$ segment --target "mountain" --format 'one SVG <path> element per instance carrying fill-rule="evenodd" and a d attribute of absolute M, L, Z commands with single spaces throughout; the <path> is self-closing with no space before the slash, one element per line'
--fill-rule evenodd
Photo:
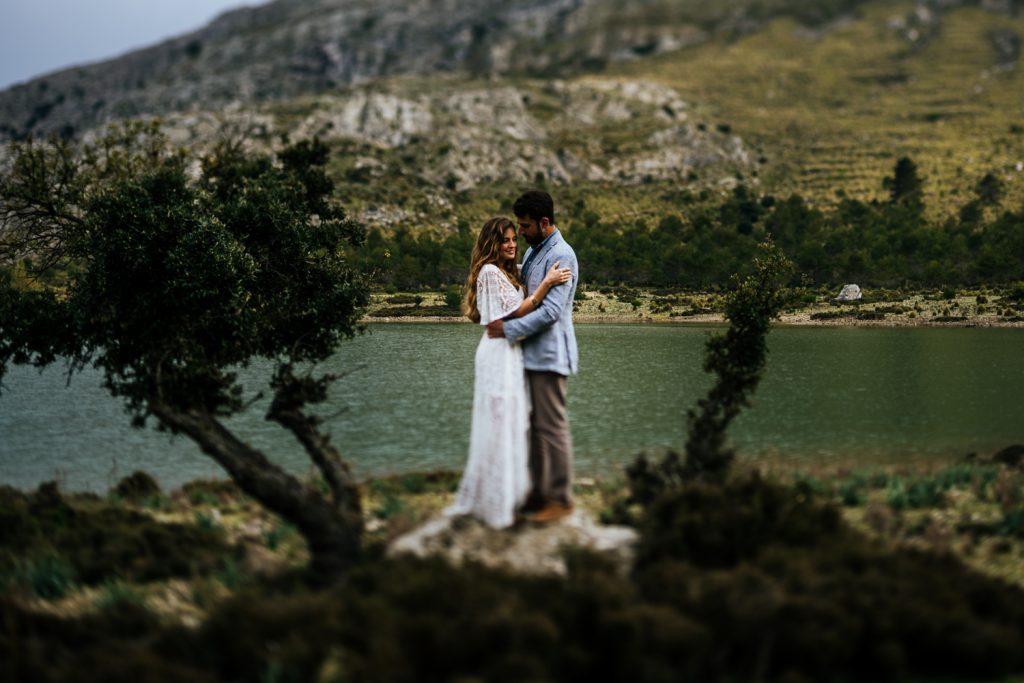
<path fill-rule="evenodd" d="M 816 203 L 885 197 L 882 181 L 900 156 L 913 157 L 922 173 L 927 204 L 941 214 L 958 210 L 980 177 L 994 172 L 1005 185 L 1005 205 L 1024 199 L 1024 82 L 1019 63 L 1024 24 L 1017 0 L 719 0 L 280 0 L 226 13 L 199 31 L 102 63 L 60 71 L 0 92 L 0 140 L 55 133 L 86 137 L 107 121 L 158 115 L 175 143 L 203 146 L 229 129 L 271 147 L 282 132 L 293 137 L 318 135 L 332 145 L 331 172 L 342 182 L 347 202 L 370 224 L 448 229 L 500 209 L 514 188 L 545 182 L 558 185 L 560 198 L 614 220 L 658 220 L 694 196 L 721 194 L 742 183 L 768 194 L 797 193 Z"/>
<path fill-rule="evenodd" d="M 277 0 L 268 4 L 227 12 L 202 29 L 106 62 L 59 71 L 0 92 L 0 137 L 13 138 L 56 132 L 74 134 L 107 120 L 183 111 L 197 106 L 208 109 L 234 102 L 248 103 L 284 99 L 372 81 L 392 75 L 459 73 L 479 77 L 516 74 L 549 77 L 602 69 L 608 63 L 671 51 L 707 40 L 710 35 L 751 31 L 771 16 L 793 15 L 812 22 L 824 21 L 859 4 L 856 0 L 725 0 L 709 3 L 693 0 L 375 0 Z"/>

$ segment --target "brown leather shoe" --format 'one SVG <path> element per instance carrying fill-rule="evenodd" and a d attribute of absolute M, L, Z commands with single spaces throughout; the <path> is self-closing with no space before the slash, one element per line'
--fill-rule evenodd
<path fill-rule="evenodd" d="M 574 505 L 558 502 L 550 502 L 542 508 L 528 517 L 529 521 L 537 523 L 546 523 L 555 521 L 569 516 L 574 510 Z"/>

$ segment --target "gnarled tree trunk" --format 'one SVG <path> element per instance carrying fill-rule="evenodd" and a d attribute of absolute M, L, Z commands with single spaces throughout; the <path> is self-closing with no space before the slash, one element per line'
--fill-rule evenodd
<path fill-rule="evenodd" d="M 335 579 L 360 557 L 362 524 L 358 490 L 347 469 L 322 435 L 317 434 L 308 420 L 304 428 L 296 416 L 288 416 L 283 419 L 299 422 L 296 427 L 309 442 L 307 448 L 324 474 L 333 493 L 330 500 L 268 460 L 265 455 L 240 440 L 209 413 L 196 410 L 181 411 L 151 399 L 149 406 L 154 415 L 168 427 L 193 439 L 203 451 L 223 467 L 242 491 L 295 525 L 307 542 L 311 554 L 310 575 L 312 583 L 323 585 Z"/>

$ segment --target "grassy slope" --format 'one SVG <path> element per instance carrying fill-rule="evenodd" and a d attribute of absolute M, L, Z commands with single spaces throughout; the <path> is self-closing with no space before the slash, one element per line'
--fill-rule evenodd
<path fill-rule="evenodd" d="M 885 195 L 879 180 L 890 173 L 896 158 L 909 154 L 926 178 L 926 200 L 933 210 L 950 211 L 964 202 L 971 186 L 985 173 L 993 170 L 1007 181 L 1008 205 L 1017 205 L 1024 196 L 1024 182 L 1012 166 L 1024 158 L 1024 133 L 1011 133 L 1011 126 L 1024 126 L 1024 77 L 1019 69 L 996 71 L 997 54 L 988 37 L 993 30 L 1005 27 L 1024 34 L 1024 17 L 1008 18 L 969 7 L 946 13 L 940 31 L 925 45 L 914 48 L 887 24 L 889 19 L 913 8 L 886 3 L 866 5 L 856 19 L 835 24 L 818 36 L 787 20 L 777 20 L 762 31 L 731 43 L 717 41 L 692 49 L 614 68 L 612 75 L 655 79 L 679 89 L 685 97 L 707 104 L 720 122 L 728 122 L 739 135 L 764 151 L 769 160 L 762 178 L 764 190 L 781 193 L 796 192 L 826 203 L 834 200 L 836 189 L 863 200 Z"/>
<path fill-rule="evenodd" d="M 986 173 L 993 172 L 1006 183 L 1005 208 L 1016 208 L 1024 201 L 1024 174 L 1013 167 L 1024 160 L 1024 76 L 1020 67 L 1002 71 L 989 34 L 1003 28 L 1024 36 L 1024 16 L 1012 18 L 970 7 L 945 12 L 938 33 L 913 45 L 888 24 L 892 18 L 910 14 L 914 5 L 887 2 L 866 4 L 853 16 L 814 32 L 789 19 L 777 19 L 758 32 L 733 40 L 721 38 L 682 51 L 610 65 L 606 72 L 577 80 L 620 78 L 658 81 L 677 89 L 690 105 L 690 119 L 711 128 L 728 124 L 764 162 L 758 170 L 759 191 L 781 195 L 798 193 L 821 205 L 833 204 L 842 195 L 867 200 L 886 197 L 882 182 L 900 156 L 911 156 L 925 180 L 925 200 L 933 219 L 950 215 L 972 197 L 974 184 Z M 423 183 L 415 169 L 444 151 L 437 141 L 426 140 L 387 151 L 356 143 L 336 143 L 332 171 L 346 189 L 346 202 L 356 210 L 377 206 L 399 206 L 418 217 L 408 227 L 444 234 L 461 219 L 475 227 L 482 216 L 509 211 L 511 199 L 523 189 L 519 184 L 499 183 L 460 193 Z M 609 222 L 657 221 L 665 215 L 687 211 L 679 200 L 680 192 L 710 190 L 712 197 L 728 193 L 718 185 L 719 175 L 709 172 L 686 187 L 663 183 L 633 185 L 590 183 L 552 187 L 561 211 L 560 223 L 569 229 L 585 207 Z M 570 150 L 588 144 L 601 150 L 596 160 L 610 159 L 650 132 L 642 122 L 636 126 L 588 131 L 580 137 L 564 130 L 555 143 Z M 402 78 L 390 82 L 402 92 L 500 86 L 448 76 L 411 83 Z M 346 172 L 358 156 L 375 156 L 389 168 L 384 176 L 363 186 L 346 182 Z M 531 96 L 530 112 L 541 121 L 552 115 L 543 80 L 515 79 L 513 84 Z M 312 99 L 292 105 L 304 112 L 316 104 Z M 446 197 L 451 207 L 435 205 L 437 196 Z M 276 112 L 288 118 L 285 104 Z"/>

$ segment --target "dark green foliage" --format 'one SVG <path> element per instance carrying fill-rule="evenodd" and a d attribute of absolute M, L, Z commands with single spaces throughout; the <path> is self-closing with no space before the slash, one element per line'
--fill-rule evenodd
<path fill-rule="evenodd" d="M 645 453 L 640 453 L 631 464 L 626 466 L 625 471 L 629 494 L 613 502 L 611 510 L 604 515 L 602 521 L 608 524 L 622 524 L 635 525 L 639 523 L 639 513 L 648 507 L 663 493 L 667 490 L 681 487 L 686 481 L 686 475 L 680 455 L 674 451 L 669 451 L 659 464 L 651 462 Z"/>
<path fill-rule="evenodd" d="M 403 226 L 388 237 L 379 230 L 370 230 L 365 246 L 355 258 L 366 268 L 374 272 L 374 281 L 382 285 L 402 289 L 415 289 L 421 287 L 435 288 L 461 284 L 465 279 L 469 264 L 469 259 L 476 237 L 475 231 L 466 223 L 460 223 L 457 230 L 440 239 L 425 233 L 415 235 Z"/>
<path fill-rule="evenodd" d="M 0 569 L 0 590 L 25 587 L 34 595 L 45 600 L 54 600 L 62 597 L 75 586 L 77 577 L 74 567 L 61 558 L 51 555 L 45 555 L 28 560 L 15 560 L 11 565 Z"/>
<path fill-rule="evenodd" d="M 1024 508 L 1018 508 L 1006 512 L 1002 521 L 999 526 L 998 531 L 1003 535 L 1024 537 Z"/>
<path fill-rule="evenodd" d="M 1017 444 L 1006 447 L 994 454 L 992 459 L 994 463 L 1006 465 L 1012 467 L 1016 467 L 1024 463 L 1024 445 Z"/>
<path fill-rule="evenodd" d="M 127 604 L 139 607 L 144 606 L 145 601 L 142 593 L 128 584 L 118 579 L 108 579 L 101 587 L 102 591 L 95 602 L 101 610 L 117 609 L 122 605 Z"/>
<path fill-rule="evenodd" d="M 920 192 L 912 191 L 918 174 L 902 163 L 899 183 L 889 177 L 887 186 L 901 198 L 892 202 L 866 201 L 844 198 L 832 208 L 818 208 L 796 195 L 780 198 L 759 195 L 741 185 L 725 200 L 679 200 L 679 214 L 671 213 L 654 220 L 610 221 L 581 206 L 566 210 L 561 228 L 580 259 L 583 282 L 593 285 L 624 284 L 631 286 L 680 287 L 705 290 L 726 285 L 733 273 L 744 271 L 759 242 L 769 235 L 793 263 L 805 284 L 831 286 L 853 282 L 872 287 L 924 287 L 972 285 L 1015 281 L 1024 269 L 1024 215 L 1020 209 L 997 214 L 984 208 L 998 205 L 1001 188 L 997 175 L 963 191 L 973 196 L 963 204 L 958 215 L 934 221 L 924 209 Z M 391 235 L 372 230 L 364 257 L 386 285 L 411 289 L 461 283 L 467 270 L 473 230 L 463 224 L 458 231 L 439 238 L 400 229 Z"/>
<path fill-rule="evenodd" d="M 139 502 L 143 500 L 160 494 L 160 488 L 155 479 L 146 473 L 141 471 L 137 471 L 132 474 L 122 479 L 115 487 L 114 492 L 118 497 L 135 502 Z"/>
<path fill-rule="evenodd" d="M 944 489 L 939 481 L 931 478 L 923 478 L 906 481 L 895 476 L 889 482 L 888 489 L 886 495 L 886 501 L 893 509 L 941 507 L 944 499 L 943 494 Z"/>
<path fill-rule="evenodd" d="M 989 206 L 996 206 L 1001 202 L 1004 192 L 1004 182 L 991 172 L 984 175 L 976 186 L 975 191 L 979 201 L 984 205 Z"/>
<path fill-rule="evenodd" d="M 128 680 L 126 671 L 145 671 L 147 681 L 357 680 L 362 681 L 680 681 L 868 681 L 917 679 L 984 680 L 1024 670 L 1024 591 L 972 572 L 951 557 L 888 549 L 844 526 L 836 509 L 796 490 L 753 477 L 724 484 L 686 483 L 658 498 L 641 526 L 642 537 L 634 573 L 623 577 L 604 559 L 579 552 L 568 555 L 568 578 L 530 578 L 467 564 L 457 569 L 436 558 L 364 561 L 329 590 L 311 591 L 299 585 L 245 585 L 194 631 L 165 627 L 131 600 L 119 600 L 94 617 L 61 620 L 30 613 L 0 599 L 0 676 L 6 680 L 77 680 L 75 671 L 87 671 L 94 680 Z"/>
<path fill-rule="evenodd" d="M 458 284 L 453 284 L 446 287 L 444 291 L 444 301 L 446 306 L 453 312 L 457 314 L 460 311 L 463 297 L 462 293 L 462 289 Z"/>
<path fill-rule="evenodd" d="M 294 526 L 287 524 L 281 524 L 263 532 L 263 539 L 266 547 L 271 550 L 276 550 L 282 541 L 296 532 Z"/>
<path fill-rule="evenodd" d="M 368 481 L 367 488 L 376 495 L 394 495 L 432 493 L 452 493 L 457 489 L 461 476 L 460 472 L 441 470 L 429 472 L 404 474 L 377 478 Z"/>
<path fill-rule="evenodd" d="M 840 539 L 840 518 L 837 509 L 815 501 L 814 497 L 799 493 L 799 486 L 791 489 L 752 477 L 719 485 L 688 485 L 670 490 L 650 506 L 640 528 L 643 539 L 637 551 L 637 571 L 641 572 L 654 564 L 667 561 L 684 561 L 706 569 L 733 567 L 742 562 L 754 560 L 766 546 L 817 547 Z"/>
<path fill-rule="evenodd" d="M 863 491 L 863 485 L 857 482 L 847 481 L 840 485 L 838 490 L 840 501 L 844 506 L 853 507 L 859 506 L 865 502 L 865 497 Z"/>
<path fill-rule="evenodd" d="M 884 187 L 890 191 L 890 201 L 895 204 L 919 205 L 922 186 L 922 182 L 918 175 L 916 165 L 909 157 L 902 157 L 897 162 L 894 168 L 893 176 L 886 178 L 883 183 Z"/>
<path fill-rule="evenodd" d="M 725 315 L 730 325 L 725 334 L 712 336 L 707 342 L 704 369 L 716 376 L 716 383 L 687 415 L 688 435 L 684 468 L 688 477 L 724 477 L 735 454 L 725 443 L 727 427 L 749 400 L 760 381 L 767 358 L 767 336 L 771 322 L 782 310 L 786 297 L 782 286 L 791 264 L 770 241 L 761 245 L 761 254 L 754 258 L 753 274 L 742 279 L 737 277 L 725 300 Z"/>
<path fill-rule="evenodd" d="M 442 306 L 397 307 L 383 308 L 375 311 L 374 315 L 387 318 L 399 318 L 403 317 L 412 318 L 443 317 L 461 316 L 461 311 L 457 308 L 451 308 L 447 304 Z"/>
<path fill-rule="evenodd" d="M 61 495 L 54 483 L 41 485 L 35 493 L 25 494 L 9 488 L 0 489 L 0 573 L 26 580 L 39 592 L 37 585 L 51 584 L 43 589 L 43 593 L 59 594 L 73 579 L 92 586 L 114 576 L 138 582 L 207 573 L 220 565 L 221 558 L 235 552 L 218 533 L 208 533 L 191 526 L 158 523 L 147 515 L 118 507 L 72 504 Z"/>
<path fill-rule="evenodd" d="M 248 152 L 244 140 L 226 138 L 201 159 L 173 147 L 154 124 L 125 124 L 92 143 L 30 142 L 14 147 L 12 163 L 0 182 L 0 262 L 31 256 L 43 271 L 61 267 L 67 272 L 67 289 L 37 294 L 0 279 L 0 380 L 8 363 L 46 365 L 63 356 L 73 372 L 89 364 L 101 370 L 109 393 L 121 397 L 136 427 L 155 417 L 160 428 L 187 435 L 229 472 L 238 485 L 263 505 L 295 522 L 310 545 L 312 577 L 327 582 L 358 554 L 361 518 L 355 480 L 307 407 L 325 401 L 333 375 L 314 377 L 312 365 L 332 355 L 340 342 L 355 335 L 369 298 L 368 277 L 348 257 L 365 240 L 364 227 L 348 218 L 332 196 L 333 184 L 325 172 L 329 149 L 317 140 L 287 144 L 275 155 Z M 266 386 L 274 393 L 267 417 L 292 433 L 329 484 L 328 497 L 303 484 L 233 435 L 218 419 L 242 411 L 260 394 L 240 382 L 238 370 L 259 357 L 275 364 Z"/>
<path fill-rule="evenodd" d="M 1024 281 L 1018 281 L 1013 284 L 1005 294 L 1005 298 L 1016 303 L 1024 303 Z"/>
<path fill-rule="evenodd" d="M 947 492 L 956 488 L 973 487 L 983 491 L 996 479 L 999 469 L 998 465 L 986 463 L 958 463 L 933 472 L 915 475 L 899 475 L 882 472 L 854 472 L 837 482 L 833 491 L 802 475 L 793 478 L 797 486 L 803 486 L 806 492 L 821 496 L 832 496 L 843 505 L 854 506 L 864 504 L 868 490 L 885 489 L 885 500 L 894 509 L 940 508 L 944 506 Z"/>
<path fill-rule="evenodd" d="M 389 296 L 386 300 L 386 304 L 396 305 L 411 304 L 418 307 L 423 302 L 424 298 L 419 295 L 402 294 L 404 295 Z"/>
<path fill-rule="evenodd" d="M 668 493 L 653 506 L 644 525 L 635 578 L 643 598 L 672 606 L 712 630 L 717 659 L 743 680 L 774 679 L 795 674 L 810 680 L 886 680 L 937 675 L 975 680 L 1021 670 L 1024 660 L 1019 644 L 1024 634 L 1024 591 L 973 573 L 952 557 L 889 549 L 857 534 L 842 524 L 834 508 L 756 478 L 720 486 L 694 485 Z"/>
<path fill-rule="evenodd" d="M 244 153 L 240 144 L 224 143 L 204 161 L 201 181 L 189 182 L 186 156 L 168 151 L 154 129 L 129 129 L 92 147 L 30 145 L 22 148 L 2 195 L 4 210 L 34 219 L 32 202 L 44 202 L 40 185 L 63 173 L 70 189 L 55 194 L 59 220 L 37 219 L 30 234 L 16 233 L 23 222 L 7 220 L 8 248 L 31 249 L 49 234 L 58 244 L 44 253 L 43 263 L 75 262 L 85 267 L 73 277 L 66 298 L 19 292 L 3 286 L 0 296 L 4 325 L 0 332 L 0 363 L 32 361 L 42 365 L 59 353 L 76 365 L 91 363 L 104 370 L 106 385 L 141 420 L 148 414 L 147 403 L 154 395 L 173 407 L 229 414 L 242 408 L 242 388 L 231 369 L 255 357 L 287 357 L 296 362 L 321 359 L 332 352 L 339 340 L 355 333 L 356 319 L 368 300 L 365 280 L 341 257 L 341 247 L 362 242 L 362 230 L 328 199 L 331 185 L 323 171 L 327 150 L 317 142 L 302 142 L 285 149 L 277 159 Z M 32 326 L 50 333 L 42 339 Z"/>
<path fill-rule="evenodd" d="M 0 596 L 0 681 L 36 681 L 40 683 L 106 681 L 113 683 L 163 682 L 168 683 L 201 683 L 220 680 L 216 674 L 176 661 L 174 655 L 158 654 L 152 648 L 157 637 L 170 642 L 183 642 L 183 637 L 161 625 L 157 617 L 131 601 L 121 601 L 95 615 L 72 620 L 25 610 Z"/>
<path fill-rule="evenodd" d="M 218 505 L 238 500 L 243 494 L 233 482 L 226 480 L 195 480 L 186 483 L 182 488 L 192 504 Z"/>

